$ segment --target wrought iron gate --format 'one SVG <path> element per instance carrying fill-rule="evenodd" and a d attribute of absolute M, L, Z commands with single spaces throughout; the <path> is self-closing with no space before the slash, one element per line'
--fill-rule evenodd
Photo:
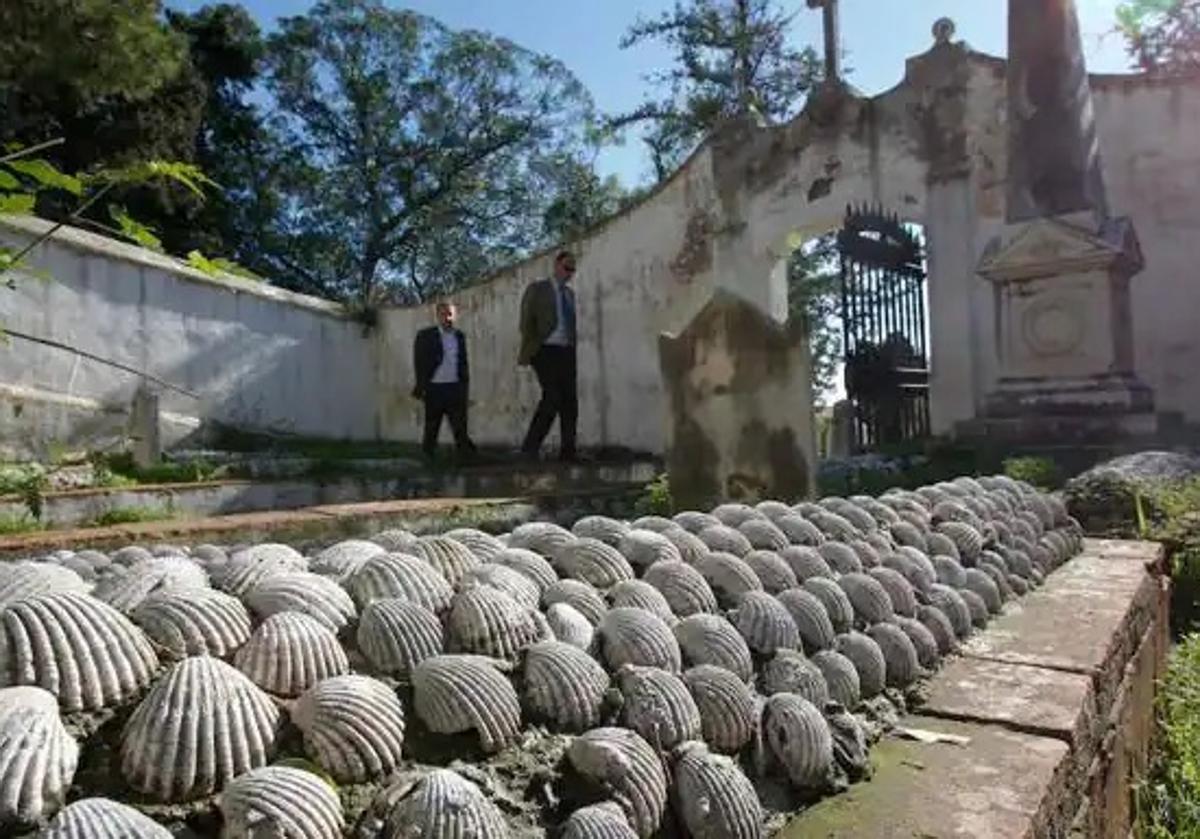
<path fill-rule="evenodd" d="M 929 372 L 926 330 L 925 267 L 922 241 L 894 215 L 866 207 L 848 208 L 844 225 L 838 235 L 846 390 L 854 409 L 854 441 L 860 451 L 927 437 L 930 429 L 928 387 Z"/>

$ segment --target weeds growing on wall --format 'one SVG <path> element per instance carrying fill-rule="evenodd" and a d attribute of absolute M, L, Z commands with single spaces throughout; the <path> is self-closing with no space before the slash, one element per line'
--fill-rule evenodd
<path fill-rule="evenodd" d="M 125 524 L 168 520 L 175 517 L 174 513 L 163 507 L 115 507 L 99 515 L 91 522 L 89 526 L 100 527 Z"/>
<path fill-rule="evenodd" d="M 1147 777 L 1137 789 L 1137 835 L 1146 839 L 1200 839 L 1200 635 L 1188 635 L 1175 649 L 1169 661 L 1168 670 L 1157 697 L 1158 738 Z"/>
<path fill-rule="evenodd" d="M 664 473 L 658 476 L 645 487 L 642 493 L 635 502 L 634 509 L 635 514 L 641 516 L 657 515 L 662 516 L 671 516 L 675 512 L 674 503 L 669 484 L 668 475 Z"/>
<path fill-rule="evenodd" d="M 1049 458 L 1030 456 L 1007 458 L 1003 463 L 1003 473 L 1015 480 L 1022 480 L 1044 491 L 1050 491 L 1060 488 L 1063 482 L 1063 475 L 1057 465 Z"/>

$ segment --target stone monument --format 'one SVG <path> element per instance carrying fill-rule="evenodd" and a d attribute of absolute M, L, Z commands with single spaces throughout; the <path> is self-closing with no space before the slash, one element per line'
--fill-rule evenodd
<path fill-rule="evenodd" d="M 1032 418 L 1043 422 L 1027 427 L 1057 434 L 1072 426 L 1082 433 L 1105 436 L 1154 431 L 1152 391 L 1135 376 L 1129 283 L 1144 265 L 1132 221 L 1109 214 L 1091 97 L 1074 0 L 1010 0 L 1007 73 L 1008 169 L 1006 228 L 985 250 L 977 271 L 994 286 L 998 331 L 999 376 L 995 390 L 987 396 L 983 415 L 988 426 Z"/>

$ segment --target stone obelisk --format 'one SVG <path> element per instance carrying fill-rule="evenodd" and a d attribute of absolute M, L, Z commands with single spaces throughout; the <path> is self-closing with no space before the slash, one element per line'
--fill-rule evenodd
<path fill-rule="evenodd" d="M 1109 215 L 1092 99 L 1074 0 L 1009 0 L 1007 224 L 1003 234 L 990 243 L 977 270 L 994 285 L 998 327 L 999 373 L 995 390 L 989 395 L 983 412 L 990 418 L 1059 420 L 1041 426 L 1069 430 L 1072 421 L 1087 433 L 1129 433 L 1131 421 L 1143 432 L 1146 419 L 1153 420 L 1151 392 L 1135 377 L 1129 280 L 1142 269 L 1142 258 L 1131 220 Z"/>

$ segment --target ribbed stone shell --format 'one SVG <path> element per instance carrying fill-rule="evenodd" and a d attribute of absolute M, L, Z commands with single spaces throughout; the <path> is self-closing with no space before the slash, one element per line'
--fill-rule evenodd
<path fill-rule="evenodd" d="M 681 671 L 681 654 L 679 645 L 668 625 L 652 613 L 642 609 L 632 608 L 613 608 L 606 613 L 597 628 L 598 653 L 611 671 L 615 671 L 625 664 L 659 668 L 675 673 Z"/>
<path fill-rule="evenodd" d="M 693 563 L 709 552 L 708 548 L 698 536 L 677 526 L 673 526 L 661 532 L 661 535 L 668 539 L 677 549 L 682 560 L 688 563 Z"/>
<path fill-rule="evenodd" d="M 700 715 L 703 740 L 716 751 L 732 754 L 736 753 L 751 741 L 757 728 L 757 709 L 753 695 L 746 681 L 724 668 L 711 665 L 700 665 L 684 671 L 683 678 L 695 702 Z"/>
<path fill-rule="evenodd" d="M 304 613 L 335 633 L 339 632 L 355 618 L 357 613 L 354 602 L 348 593 L 332 579 L 310 572 L 290 572 L 270 576 L 244 595 L 244 602 L 259 619 L 266 619 L 278 613 L 290 611 Z"/>
<path fill-rule="evenodd" d="M 536 552 L 525 549 L 508 547 L 502 552 L 491 558 L 489 562 L 509 568 L 528 578 L 538 586 L 539 592 L 543 593 L 558 580 L 558 576 L 548 561 Z"/>
<path fill-rule="evenodd" d="M 505 550 L 505 546 L 495 537 L 478 529 L 470 528 L 457 528 L 441 534 L 446 538 L 452 539 L 468 548 L 481 562 L 490 562 L 499 553 Z"/>
<path fill-rule="evenodd" d="M 928 554 L 932 557 L 937 556 L 943 556 L 948 557 L 957 561 L 961 559 L 956 543 L 950 538 L 944 534 L 940 533 L 931 533 L 926 538 Z"/>
<path fill-rule="evenodd" d="M 475 730 L 485 752 L 496 752 L 516 741 L 520 735 L 521 721 L 519 700 L 511 683 L 497 668 L 496 663 L 484 657 L 468 655 L 441 655 L 427 658 L 414 668 L 412 675 L 414 711 L 431 731 L 442 734 L 453 734 Z"/>
<path fill-rule="evenodd" d="M 978 557 L 984 546 L 984 540 L 981 534 L 975 528 L 968 524 L 956 521 L 947 521 L 936 525 L 936 531 L 950 538 L 955 544 L 963 560 L 968 563 L 974 562 Z"/>
<path fill-rule="evenodd" d="M 986 627 L 989 617 L 989 612 L 986 601 L 978 594 L 969 588 L 958 589 L 959 596 L 966 605 L 969 611 L 972 625 L 979 630 Z"/>
<path fill-rule="evenodd" d="M 94 710 L 122 703 L 138 695 L 149 683 L 158 665 L 157 657 L 144 633 L 126 617 L 110 606 L 87 595 L 71 592 L 33 596 L 14 603 L 0 613 L 0 686 L 36 685 L 54 693 L 64 711 Z"/>
<path fill-rule="evenodd" d="M 131 617 L 155 646 L 160 655 L 176 661 L 190 655 L 210 655 L 221 659 L 232 654 L 247 641 L 251 633 L 251 618 L 245 606 L 231 595 L 207 587 L 194 589 L 170 589 L 150 595 L 132 612 Z"/>
<path fill-rule="evenodd" d="M 915 590 L 905 577 L 894 569 L 885 567 L 870 568 L 866 573 L 874 579 L 883 587 L 889 598 L 894 614 L 915 618 L 917 606 Z"/>
<path fill-rule="evenodd" d="M 772 756 L 784 769 L 792 785 L 802 790 L 822 789 L 827 783 L 833 763 L 833 745 L 831 733 L 819 709 L 803 697 L 794 694 L 780 693 L 767 699 L 763 717 L 763 736 Z"/>
<path fill-rule="evenodd" d="M 621 719 L 624 726 L 635 731 L 659 751 L 666 751 L 685 741 L 700 738 L 702 729 L 700 713 L 686 684 L 679 675 L 658 668 L 624 665 L 617 672 L 616 681 L 622 696 Z"/>
<path fill-rule="evenodd" d="M 955 588 L 960 588 L 966 585 L 966 576 L 964 567 L 956 560 L 944 555 L 935 555 L 930 558 L 937 575 L 937 582 Z"/>
<path fill-rule="evenodd" d="M 51 693 L 35 686 L 0 688 L 0 826 L 32 823 L 50 814 L 64 802 L 78 764 L 79 750 L 77 744 L 60 720 L 56 699 Z"/>
<path fill-rule="evenodd" d="M 161 801 L 178 802 L 209 795 L 223 787 L 231 778 L 268 763 L 274 753 L 282 714 L 267 695 L 236 669 L 212 657 L 190 657 L 174 665 L 153 687 L 131 715 L 121 737 L 121 771 L 132 787 Z"/>
<path fill-rule="evenodd" d="M 822 577 L 834 579 L 836 574 L 816 547 L 797 545 L 785 549 L 777 555 L 789 565 L 799 584 L 812 577 Z"/>
<path fill-rule="evenodd" d="M 260 689 L 285 698 L 297 696 L 322 679 L 349 672 L 349 661 L 335 634 L 314 618 L 300 612 L 282 612 L 271 616 L 262 623 L 235 655 L 234 662 L 238 669 L 249 677 Z"/>
<path fill-rule="evenodd" d="M 757 518 L 745 521 L 737 528 L 755 549 L 777 551 L 787 547 L 790 543 L 788 537 L 771 521 L 764 518 Z"/>
<path fill-rule="evenodd" d="M 636 530 L 648 530 L 656 532 L 663 532 L 677 525 L 672 519 L 657 515 L 646 515 L 636 519 L 630 524 L 630 528 Z"/>
<path fill-rule="evenodd" d="M 118 577 L 108 577 L 96 585 L 92 592 L 93 597 L 106 603 L 127 615 L 148 596 L 156 592 L 174 589 L 191 589 L 208 586 L 208 575 L 199 565 L 183 557 L 156 557 L 138 563 L 129 568 L 128 572 Z"/>
<path fill-rule="evenodd" d="M 314 556 L 309 564 L 309 571 L 340 581 L 344 580 L 371 557 L 387 552 L 381 545 L 365 540 L 346 540 L 333 545 Z"/>
<path fill-rule="evenodd" d="M 746 521 L 764 518 L 763 514 L 750 505 L 738 502 L 728 502 L 719 505 L 711 511 L 712 516 L 724 525 L 729 527 L 736 528 Z"/>
<path fill-rule="evenodd" d="M 863 537 L 879 529 L 878 521 L 869 512 L 850 502 L 838 506 L 834 511 L 852 524 Z"/>
<path fill-rule="evenodd" d="M 418 537 L 408 530 L 400 528 L 393 528 L 381 532 L 371 537 L 370 541 L 379 545 L 389 552 L 395 552 L 406 553 L 410 551 L 411 547 Z"/>
<path fill-rule="evenodd" d="M 535 581 L 511 568 L 491 562 L 485 562 L 467 572 L 463 582 L 463 587 L 484 586 L 503 592 L 528 609 L 538 609 L 541 597 L 541 590 Z"/>
<path fill-rule="evenodd" d="M 837 582 L 846 594 L 854 610 L 857 624 L 868 625 L 888 620 L 894 615 L 891 601 L 884 587 L 875 579 L 868 575 L 859 573 L 843 574 Z"/>
<path fill-rule="evenodd" d="M 60 811 L 38 835 L 38 839 L 172 839 L 172 834 L 169 830 L 130 806 L 105 798 L 96 797 L 77 800 Z"/>
<path fill-rule="evenodd" d="M 785 516 L 792 514 L 792 510 L 790 506 L 782 502 L 774 500 L 764 500 L 755 505 L 756 511 L 772 521 L 775 521 Z"/>
<path fill-rule="evenodd" d="M 582 537 L 559 549 L 552 559 L 552 564 L 562 577 L 581 580 L 601 589 L 606 589 L 622 581 L 634 579 L 634 571 L 628 560 L 615 548 L 596 539 Z"/>
<path fill-rule="evenodd" d="M 855 710 L 861 701 L 861 688 L 857 669 L 851 660 L 835 650 L 823 650 L 814 654 L 811 658 L 812 663 L 819 669 L 824 677 L 830 699 L 840 704 L 849 711 Z"/>
<path fill-rule="evenodd" d="M 822 671 L 802 653 L 797 650 L 787 650 L 781 649 L 769 660 L 763 664 L 760 679 L 762 693 L 769 696 L 781 693 L 792 693 L 802 696 L 819 708 L 823 708 L 831 696 Z"/>
<path fill-rule="evenodd" d="M 902 689 L 913 683 L 921 672 L 917 650 L 903 629 L 892 623 L 881 623 L 867 628 L 867 634 L 878 646 L 883 655 L 886 665 L 886 684 L 890 687 Z"/>
<path fill-rule="evenodd" d="M 211 577 L 213 585 L 224 592 L 241 598 L 252 588 L 273 574 L 296 571 L 305 569 L 303 558 L 295 559 L 281 552 L 265 551 L 256 551 L 252 548 L 234 554 L 227 563 L 214 569 Z M 280 546 L 258 546 L 262 547 L 282 547 Z"/>
<path fill-rule="evenodd" d="M 508 547 L 528 549 L 547 557 L 552 556 L 562 547 L 577 538 L 571 532 L 555 524 L 547 522 L 531 522 L 518 526 L 511 532 Z"/>
<path fill-rule="evenodd" d="M 989 561 L 986 552 L 980 560 L 976 570 L 984 572 L 992 581 L 996 587 L 1002 603 L 1013 598 L 1015 594 L 1007 579 L 1007 571 L 994 561 Z"/>
<path fill-rule="evenodd" d="M 854 496 L 848 500 L 873 517 L 879 526 L 885 527 L 899 520 L 894 510 L 873 497 L 867 496 Z"/>
<path fill-rule="evenodd" d="M 857 552 L 848 544 L 838 541 L 827 541 L 817 548 L 818 551 L 827 562 L 831 569 L 839 574 L 860 573 L 864 568 Z"/>
<path fill-rule="evenodd" d="M 550 605 L 545 612 L 546 621 L 555 639 L 567 643 L 584 651 L 591 648 L 596 628 L 582 613 L 568 603 L 560 602 Z"/>
<path fill-rule="evenodd" d="M 559 839 L 637 839 L 637 834 L 630 825 L 626 816 L 619 805 L 611 800 L 576 810 L 562 825 Z"/>
<path fill-rule="evenodd" d="M 901 616 L 897 616 L 893 621 L 908 637 L 916 651 L 918 661 L 923 668 L 932 669 L 936 667 L 940 657 L 938 640 L 926 626 L 917 619 Z"/>
<path fill-rule="evenodd" d="M 612 607 L 617 608 L 627 607 L 640 608 L 653 613 L 669 625 L 673 625 L 677 619 L 663 594 L 652 585 L 642 580 L 627 580 L 617 584 L 609 590 L 608 597 Z"/>
<path fill-rule="evenodd" d="M 897 551 L 882 558 L 881 566 L 892 569 L 903 575 L 917 591 L 928 593 L 931 587 L 937 580 L 936 572 L 931 561 L 915 549 L 904 546 L 900 546 Z"/>
<path fill-rule="evenodd" d="M 233 553 L 230 557 L 231 562 L 244 559 L 275 561 L 289 565 L 295 568 L 304 568 L 306 562 L 302 554 L 290 546 L 278 543 L 262 543 L 246 547 Z"/>
<path fill-rule="evenodd" d="M 229 559 L 228 554 L 224 549 L 217 546 L 206 544 L 202 544 L 191 549 L 190 557 L 205 568 L 224 564 Z M 88 552 L 80 552 L 81 555 Z M 93 562 L 94 567 L 97 564 Z"/>
<path fill-rule="evenodd" d="M 803 650 L 810 655 L 818 650 L 832 648 L 836 634 L 822 601 L 810 591 L 797 587 L 779 593 L 776 597 L 789 613 L 798 630 Z"/>
<path fill-rule="evenodd" d="M 679 748 L 673 771 L 674 797 L 679 814 L 692 837 L 726 837 L 730 839 L 759 839 L 764 835 L 763 816 L 754 786 L 732 758 L 710 753 L 704 744 L 692 742 Z"/>
<path fill-rule="evenodd" d="M 850 630 L 854 623 L 854 609 L 846 593 L 835 580 L 821 577 L 816 577 L 805 580 L 800 587 L 817 597 L 825 608 L 835 632 L 842 633 Z"/>
<path fill-rule="evenodd" d="M 574 739 L 567 752 L 571 765 L 578 773 L 598 786 L 622 808 L 638 836 L 647 839 L 660 827 L 668 801 L 668 782 L 663 765 L 654 749 L 636 732 L 622 728 L 603 727 L 593 729 Z"/>
<path fill-rule="evenodd" d="M 281 766 L 271 766 L 254 770 L 232 780 L 220 795 L 219 806 L 225 822 L 223 836 L 234 837 L 266 835 L 283 837 L 287 839 L 340 839 L 344 825 L 344 817 L 338 796 L 328 784 L 316 775 L 300 769 Z"/>
<path fill-rule="evenodd" d="M 869 699 L 882 692 L 886 685 L 886 660 L 878 644 L 869 636 L 859 632 L 852 632 L 839 635 L 835 643 L 835 650 L 852 662 L 859 677 L 860 694 L 863 699 Z"/>
<path fill-rule="evenodd" d="M 301 695 L 291 713 L 291 719 L 303 735 L 306 753 L 328 774 L 340 783 L 364 783 L 388 774 L 400 765 L 405 733 L 405 719 L 402 704 L 392 688 L 377 680 L 362 675 L 343 675 L 323 680 Z"/>
<path fill-rule="evenodd" d="M 773 551 L 763 550 L 756 550 L 746 555 L 743 560 L 749 566 L 759 579 L 765 591 L 773 594 L 799 585 L 798 579 L 786 561 Z"/>
<path fill-rule="evenodd" d="M 926 629 L 934 640 L 939 656 L 949 655 L 955 648 L 957 643 L 956 635 L 953 624 L 942 610 L 932 605 L 919 605 L 917 619 Z"/>
<path fill-rule="evenodd" d="M 110 558 L 113 563 L 125 566 L 130 566 L 137 562 L 153 558 L 153 554 L 145 548 L 137 545 L 130 545 L 119 549 L 111 553 Z"/>
<path fill-rule="evenodd" d="M 723 617 L 709 614 L 696 614 L 680 620 L 674 627 L 674 633 L 680 647 L 683 658 L 688 664 L 698 666 L 709 665 L 724 669 L 732 673 L 743 682 L 748 682 L 753 674 L 753 663 L 750 650 L 745 640 L 735 627 Z"/>
<path fill-rule="evenodd" d="M 817 547 L 826 540 L 824 533 L 814 524 L 800 515 L 792 514 L 776 520 L 776 525 L 787 537 L 792 544 L 798 546 Z"/>
<path fill-rule="evenodd" d="M 425 607 L 438 614 L 448 608 L 453 597 L 453 589 L 447 580 L 431 566 L 417 557 L 405 554 L 389 553 L 373 557 L 350 575 L 346 582 L 347 589 L 361 610 L 374 600 L 386 598 L 401 598 Z"/>
<path fill-rule="evenodd" d="M 929 603 L 943 613 L 949 621 L 958 639 L 964 639 L 971 633 L 972 617 L 969 607 L 959 592 L 947 586 L 938 584 L 933 586 L 929 598 Z"/>
<path fill-rule="evenodd" d="M 427 536 L 418 538 L 407 552 L 429 564 L 454 588 L 458 588 L 466 573 L 471 569 L 479 565 L 480 561 L 471 550 L 456 540 L 442 536 Z"/>
<path fill-rule="evenodd" d="M 443 627 L 437 616 L 423 606 L 398 598 L 385 598 L 374 601 L 364 609 L 357 630 L 357 646 L 374 667 L 381 672 L 404 677 L 420 662 L 443 651 L 444 646 Z"/>
<path fill-rule="evenodd" d="M 646 570 L 643 581 L 653 586 L 661 592 L 674 614 L 682 618 L 696 614 L 717 612 L 718 606 L 716 597 L 703 575 L 693 567 L 681 561 L 663 561 Z"/>
<path fill-rule="evenodd" d="M 978 568 L 967 568 L 965 572 L 965 582 L 961 589 L 972 592 L 982 599 L 989 613 L 998 614 L 1002 611 L 1003 600 L 995 581 L 985 572 Z"/>
<path fill-rule="evenodd" d="M 87 593 L 90 587 L 75 571 L 47 562 L 19 561 L 15 562 L 0 562 L 0 610 L 10 604 L 31 596 L 61 592 Z"/>
<path fill-rule="evenodd" d="M 737 530 L 725 525 L 716 525 L 704 529 L 697 534 L 698 538 L 712 551 L 741 557 L 749 553 L 754 548 L 747 538 Z"/>
<path fill-rule="evenodd" d="M 385 793 L 392 799 L 381 839 L 506 839 L 509 833 L 502 813 L 475 784 L 449 769 L 436 769 L 416 779 L 404 778 Z"/>
<path fill-rule="evenodd" d="M 928 546 L 926 538 L 922 531 L 910 521 L 902 520 L 889 525 L 889 532 L 895 542 L 899 545 L 907 545 L 922 550 L 926 550 Z"/>
<path fill-rule="evenodd" d="M 446 633 L 447 647 L 450 652 L 470 653 L 500 659 L 511 659 L 522 649 L 538 639 L 539 629 L 531 611 L 503 592 L 489 587 L 476 586 L 460 591 L 455 597 L 446 620 Z"/>
<path fill-rule="evenodd" d="M 721 524 L 720 520 L 708 513 L 693 511 L 683 511 L 673 516 L 673 521 L 689 533 L 697 534 L 706 528 Z"/>
<path fill-rule="evenodd" d="M 541 600 L 544 608 L 558 603 L 566 603 L 582 614 L 594 625 L 598 624 L 608 610 L 608 606 L 600 592 L 589 584 L 578 580 L 560 580 L 546 589 Z"/>
<path fill-rule="evenodd" d="M 558 641 L 543 641 L 529 647 L 525 655 L 521 698 L 526 711 L 536 718 L 548 721 L 558 729 L 575 732 L 583 732 L 599 724 L 610 682 L 608 674 L 590 655 L 574 646 Z"/>
<path fill-rule="evenodd" d="M 619 551 L 628 561 L 631 567 L 641 573 L 656 563 L 664 561 L 681 560 L 682 556 L 678 548 L 665 534 L 645 529 L 633 529 L 623 535 L 617 546 Z"/>
<path fill-rule="evenodd" d="M 763 585 L 749 565 L 733 554 L 714 551 L 697 561 L 694 566 L 702 575 L 723 608 L 734 608 L 745 593 L 755 591 L 763 591 Z"/>
<path fill-rule="evenodd" d="M 1008 585 L 1014 596 L 1018 597 L 1022 597 L 1027 594 L 1031 590 L 1032 586 L 1030 582 L 1024 578 L 1010 573 L 1006 578 Z"/>
<path fill-rule="evenodd" d="M 730 618 L 753 652 L 763 655 L 773 655 L 777 649 L 794 649 L 800 646 L 799 632 L 787 609 L 773 596 L 762 591 L 750 591 L 743 595 Z"/>
<path fill-rule="evenodd" d="M 863 536 L 862 532 L 851 522 L 840 514 L 828 510 L 819 509 L 808 512 L 805 517 L 810 521 L 829 539 L 846 541 Z"/>
<path fill-rule="evenodd" d="M 596 539 L 614 547 L 618 545 L 622 536 L 630 530 L 630 526 L 626 523 L 609 517 L 597 515 L 583 517 L 575 522 L 571 529 L 572 533 L 579 538 L 589 538 Z"/>

